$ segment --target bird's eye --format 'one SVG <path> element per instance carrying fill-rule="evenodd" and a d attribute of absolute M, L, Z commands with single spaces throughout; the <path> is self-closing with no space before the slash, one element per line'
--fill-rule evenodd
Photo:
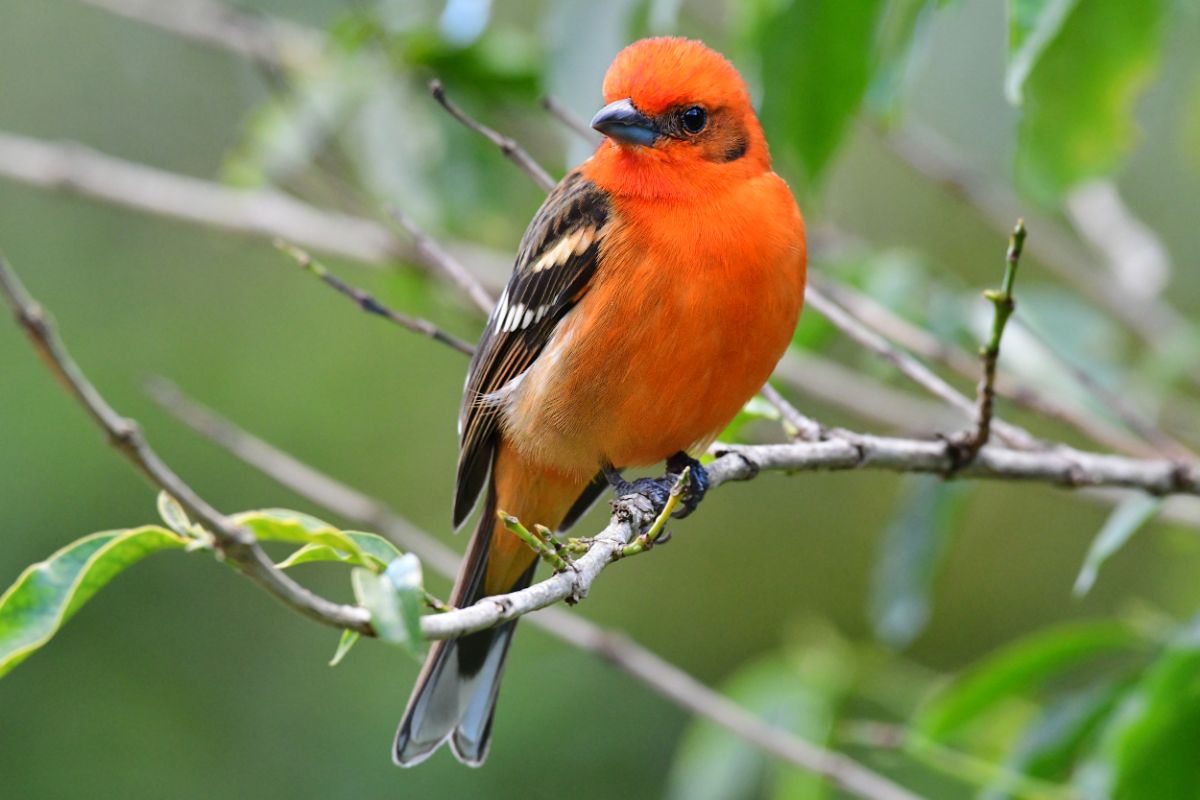
<path fill-rule="evenodd" d="M 708 116 L 706 111 L 701 106 L 692 106 L 684 111 L 681 116 L 681 120 L 684 130 L 691 134 L 697 134 L 703 130 L 707 122 Z"/>

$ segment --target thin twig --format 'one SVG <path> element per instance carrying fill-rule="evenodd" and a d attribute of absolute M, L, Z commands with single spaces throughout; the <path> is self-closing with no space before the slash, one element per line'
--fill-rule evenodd
<path fill-rule="evenodd" d="M 816 421 L 801 412 L 784 397 L 781 393 L 768 383 L 759 391 L 762 395 L 780 414 L 783 421 L 794 430 L 797 437 L 807 441 L 817 441 L 821 439 L 823 434 L 823 427 Z"/>
<path fill-rule="evenodd" d="M 536 526 L 539 530 L 536 534 L 528 530 L 517 517 L 502 510 L 497 510 L 496 515 L 497 520 L 510 532 L 519 538 L 542 560 L 549 564 L 556 573 L 570 568 L 570 565 L 555 548 L 549 539 L 542 537 L 541 532 L 546 529 L 542 526 Z"/>
<path fill-rule="evenodd" d="M 485 314 L 490 314 L 495 304 L 495 300 L 479 281 L 462 263 L 419 227 L 407 214 L 395 207 L 386 207 L 386 213 L 411 237 L 417 260 L 427 268 L 445 277 L 471 300 L 477 308 Z"/>
<path fill-rule="evenodd" d="M 137 211 L 235 233 L 288 241 L 307 248 L 369 264 L 411 263 L 436 272 L 436 266 L 418 238 L 410 244 L 376 221 L 314 207 L 283 193 L 268 189 L 238 189 L 108 156 L 78 144 L 49 142 L 0 131 L 0 177 L 37 187 L 76 194 Z M 497 272 L 512 266 L 510 258 L 484 247 L 459 242 L 449 249 L 454 258 Z M 483 306 L 484 291 L 475 301 L 485 311 L 491 310 L 491 299 Z"/>
<path fill-rule="evenodd" d="M 149 445 L 135 421 L 122 416 L 109 405 L 67 352 L 47 314 L 28 294 L 5 260 L 0 257 L 0 289 L 18 322 L 25 330 L 47 367 L 82 406 L 116 449 L 153 483 L 180 503 L 186 511 L 212 533 L 215 550 L 259 585 L 288 606 L 310 618 L 329 625 L 369 635 L 373 634 L 367 611 L 363 608 L 333 603 L 309 591 L 278 569 L 258 544 L 250 532 L 235 525 L 203 499 L 170 468 Z"/>
<path fill-rule="evenodd" d="M 598 143 L 601 137 L 583 120 L 578 117 L 559 101 L 551 95 L 545 95 L 541 101 L 542 107 L 568 130 L 587 143 L 594 145 Z"/>
<path fill-rule="evenodd" d="M 846 790 L 873 800 L 904 800 L 913 796 L 844 756 L 815 746 L 757 717 L 619 632 L 609 631 L 565 609 L 552 606 L 529 616 L 527 621 L 571 645 L 596 654 L 673 703 L 728 730 L 771 755 L 822 776 Z M 222 448 L 293 491 L 347 519 L 377 531 L 407 550 L 417 553 L 424 563 L 449 578 L 457 573 L 458 555 L 381 503 L 323 473 L 237 427 L 183 395 L 171 383 L 160 380 L 150 387 L 152 396 L 171 414 Z"/>
<path fill-rule="evenodd" d="M 973 402 L 913 357 L 895 346 L 877 332 L 850 314 L 827 297 L 817 287 L 809 286 L 806 293 L 806 305 L 823 316 L 855 342 L 887 361 L 909 379 L 962 413 L 968 419 L 974 419 L 975 407 Z M 993 419 L 991 424 L 996 433 L 1012 446 L 1024 449 L 1041 449 L 1044 445 L 1027 431 L 999 419 Z"/>
<path fill-rule="evenodd" d="M 975 378 L 978 372 L 978 362 L 963 349 L 947 343 L 928 331 L 915 325 L 871 297 L 852 287 L 824 276 L 810 274 L 809 279 L 828 297 L 850 313 L 898 344 L 924 359 L 948 368 L 965 378 Z M 1040 416 L 1067 424 L 1097 443 L 1127 454 L 1139 456 L 1155 456 L 1158 450 L 1098 415 L 1075 409 L 1000 370 L 996 375 L 995 387 L 997 394 Z M 1012 322 L 1021 323 L 1018 316 Z"/>
<path fill-rule="evenodd" d="M 316 276 L 327 285 L 353 301 L 364 311 L 384 318 L 407 330 L 427 337 L 469 356 L 473 354 L 474 346 L 440 329 L 430 321 L 398 312 L 383 304 L 371 295 L 360 289 L 349 285 L 336 276 L 304 249 L 280 240 L 276 240 L 275 247 L 290 257 L 302 268 Z"/>
<path fill-rule="evenodd" d="M 996 370 L 1003 336 L 1008 321 L 1016 307 L 1013 292 L 1014 285 L 1026 236 L 1024 221 L 1019 219 L 1010 237 L 1006 255 L 1005 270 L 1001 288 L 997 290 L 987 290 L 984 295 L 993 305 L 993 323 L 990 337 L 980 350 L 982 373 L 978 384 L 975 408 L 975 425 L 969 433 L 958 441 L 958 453 L 964 464 L 973 460 L 978 452 L 990 439 L 994 414 Z"/>
<path fill-rule="evenodd" d="M 194 222 L 228 231 L 288 240 L 325 252 L 333 252 L 359 260 L 376 263 L 411 259 L 414 254 L 383 226 L 372 221 L 318 209 L 282 193 L 267 189 L 241 190 L 107 156 L 80 145 L 51 143 L 0 132 L 0 176 L 47 188 L 62 189 L 153 214 Z"/>
<path fill-rule="evenodd" d="M 1154 424 L 1120 394 L 1107 387 L 1086 370 L 1077 365 L 1048 338 L 1033 326 L 1026 315 L 1014 317 L 1014 322 L 1037 342 L 1051 357 L 1071 375 L 1072 379 L 1087 391 L 1102 405 L 1113 413 L 1127 426 L 1152 445 L 1157 451 L 1181 460 L 1197 460 L 1197 455 L 1190 448 Z"/>
<path fill-rule="evenodd" d="M 830 407 L 846 411 L 867 423 L 885 426 L 893 432 L 909 434 L 929 434 L 945 432 L 953 425 L 943 405 L 923 398 L 864 373 L 856 371 L 836 360 L 792 347 L 776 365 L 773 378 L 811 399 Z"/>
<path fill-rule="evenodd" d="M 467 114 L 447 97 L 441 81 L 435 79 L 429 83 L 430 93 L 441 106 L 453 117 L 462 124 L 497 146 L 507 159 L 528 175 L 533 181 L 545 191 L 549 192 L 558 183 L 513 139 L 503 135 L 476 120 Z"/>

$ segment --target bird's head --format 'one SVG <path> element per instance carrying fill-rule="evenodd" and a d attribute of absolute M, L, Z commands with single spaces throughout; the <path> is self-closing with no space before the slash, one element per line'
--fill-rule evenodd
<path fill-rule="evenodd" d="M 595 169 L 608 175 L 606 182 L 629 193 L 664 195 L 713 188 L 719 183 L 763 172 L 771 167 L 767 146 L 743 79 L 725 57 L 695 40 L 663 37 L 640 40 L 619 52 L 607 73 L 603 87 L 606 105 L 593 117 L 592 126 L 606 137 L 594 156 Z"/>

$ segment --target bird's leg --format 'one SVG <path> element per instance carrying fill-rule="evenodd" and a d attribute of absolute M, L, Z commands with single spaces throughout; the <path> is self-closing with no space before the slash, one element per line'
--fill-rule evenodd
<path fill-rule="evenodd" d="M 685 488 L 681 506 L 673 515 L 676 518 L 683 518 L 695 511 L 709 489 L 710 481 L 707 471 L 697 460 L 689 456 L 686 452 L 680 451 L 670 457 L 666 463 L 668 473 L 666 479 L 673 485 L 675 477 L 682 474 L 684 469 L 689 469 L 689 479 L 688 484 Z"/>
<path fill-rule="evenodd" d="M 601 468 L 604 475 L 609 484 L 613 489 L 617 498 L 633 495 L 638 495 L 646 499 L 652 507 L 652 518 L 658 517 L 662 512 L 668 501 L 675 478 L 669 475 L 662 478 L 640 478 L 630 482 L 625 480 L 617 469 L 610 465 L 606 465 Z"/>

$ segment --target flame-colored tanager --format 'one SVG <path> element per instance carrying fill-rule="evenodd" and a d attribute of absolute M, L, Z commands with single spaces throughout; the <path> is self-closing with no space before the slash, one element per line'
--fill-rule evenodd
<path fill-rule="evenodd" d="M 459 420 L 461 442 L 453 520 L 460 527 L 482 493 L 484 507 L 449 601 L 457 607 L 529 586 L 536 566 L 535 552 L 495 519 L 499 508 L 524 522 L 563 531 L 611 484 L 622 494 L 631 488 L 615 470 L 667 462 L 667 478 L 636 481 L 631 487 L 661 502 L 672 477 L 691 465 L 693 504 L 707 486 L 703 470 L 688 454 L 701 454 L 769 376 L 790 341 L 802 305 L 806 265 L 804 223 L 787 185 L 771 168 L 767 144 L 742 77 L 725 58 L 695 40 L 660 38 L 639 41 L 618 53 L 603 82 L 605 105 L 591 122 L 606 137 L 589 159 L 563 179 L 543 203 L 523 237 L 512 275 L 487 324 L 469 369 Z M 432 646 L 396 737 L 394 757 L 400 765 L 418 764 L 446 740 L 465 764 L 481 765 L 487 754 L 499 683 L 516 621 Z"/>

